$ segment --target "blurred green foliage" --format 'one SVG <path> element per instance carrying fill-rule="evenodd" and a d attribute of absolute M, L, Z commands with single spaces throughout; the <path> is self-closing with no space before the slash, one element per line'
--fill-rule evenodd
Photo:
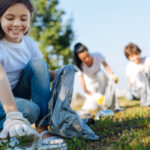
<path fill-rule="evenodd" d="M 35 10 L 31 26 L 31 36 L 38 42 L 39 46 L 40 49 L 46 62 L 48 63 L 51 70 L 55 69 L 63 65 L 70 63 L 72 63 L 72 52 L 70 49 L 71 42 L 72 42 L 74 38 L 74 34 L 72 28 L 72 19 L 69 19 L 64 25 L 63 20 L 63 15 L 66 13 L 58 7 L 59 3 L 59 0 L 32 0 Z"/>

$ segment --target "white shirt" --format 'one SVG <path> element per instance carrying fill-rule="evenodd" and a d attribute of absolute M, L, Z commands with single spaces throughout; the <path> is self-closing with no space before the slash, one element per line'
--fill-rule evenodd
<path fill-rule="evenodd" d="M 10 42 L 3 38 L 4 39 L 0 40 L 0 62 L 2 65 L 7 75 L 12 89 L 16 86 L 19 80 L 21 73 L 21 72 L 29 61 L 33 58 L 37 57 L 38 58 L 42 58 L 42 55 L 35 42 L 34 41 L 34 40 L 27 36 L 23 36 L 22 39 L 23 40 L 19 43 L 14 43 Z"/>
<path fill-rule="evenodd" d="M 148 75 L 150 78 L 150 57 L 142 57 L 141 59 L 141 63 L 139 64 L 137 64 L 131 61 L 131 62 L 127 64 L 126 69 L 126 74 L 129 79 L 130 77 L 131 82 L 134 83 L 134 81 L 138 73 L 142 71 L 148 70 Z"/>
<path fill-rule="evenodd" d="M 96 73 L 100 70 L 100 65 L 104 60 L 105 62 L 105 60 L 104 56 L 100 53 L 90 53 L 90 54 L 93 58 L 93 62 L 92 66 L 89 67 L 85 64 L 83 63 L 81 66 L 82 70 L 81 74 L 82 73 L 90 77 L 90 78 L 94 78 Z"/>
<path fill-rule="evenodd" d="M 82 67 L 82 71 L 79 71 L 78 75 L 79 74 L 83 74 L 86 86 L 87 86 L 87 89 L 94 88 L 96 89 L 98 86 L 97 78 L 96 77 L 96 73 L 101 70 L 101 64 L 104 60 L 105 62 L 105 60 L 104 56 L 100 53 L 90 53 L 90 54 L 93 58 L 93 63 L 91 67 L 89 67 L 85 64 L 83 63 L 81 67 Z"/>

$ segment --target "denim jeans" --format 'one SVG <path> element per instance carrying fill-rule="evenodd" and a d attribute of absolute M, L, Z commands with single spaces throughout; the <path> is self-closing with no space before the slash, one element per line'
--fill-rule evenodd
<path fill-rule="evenodd" d="M 17 97 L 16 100 L 16 104 L 18 108 L 19 111 L 23 113 L 24 117 L 28 119 L 30 123 L 35 123 L 36 126 L 39 126 L 38 125 L 43 118 L 47 115 L 48 111 L 48 103 L 50 99 L 50 81 L 48 69 L 48 65 L 46 64 L 44 60 L 38 58 L 34 58 L 26 65 L 22 72 L 21 76 L 17 85 L 13 91 L 14 96 Z M 5 113 L 3 108 L 0 104 L 0 129 L 1 127 L 2 129 L 3 123 L 5 120 Z M 41 124 L 47 126 L 47 120 L 43 120 L 45 121 Z"/>

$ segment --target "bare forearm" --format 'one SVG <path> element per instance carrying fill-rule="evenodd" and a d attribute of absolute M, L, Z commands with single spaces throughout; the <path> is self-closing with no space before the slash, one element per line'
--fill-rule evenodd
<path fill-rule="evenodd" d="M 86 87 L 83 75 L 82 74 L 78 74 L 78 75 L 80 82 L 82 88 L 84 92 L 86 91 Z"/>
<path fill-rule="evenodd" d="M 105 68 L 109 75 L 112 75 L 113 73 L 113 72 L 107 63 L 104 61 L 103 64 Z"/>
<path fill-rule="evenodd" d="M 16 104 L 14 100 L 14 97 L 12 93 L 8 79 L 6 74 L 1 64 L 0 65 L 0 100 L 3 107 L 6 113 L 8 113 L 12 111 L 18 111 L 17 108 Z"/>
<path fill-rule="evenodd" d="M 9 83 L 7 76 L 3 70 L 1 66 L 0 67 L 0 100 L 3 107 L 6 113 L 8 113 L 12 111 L 18 111 L 16 105 L 15 101 L 14 100 L 14 99 Z"/>
<path fill-rule="evenodd" d="M 87 89 L 84 78 L 82 74 L 80 74 L 79 77 L 81 85 L 82 88 L 85 93 L 90 94 L 92 93 Z"/>
<path fill-rule="evenodd" d="M 109 75 L 113 75 L 114 74 L 112 70 L 111 70 L 109 66 L 107 66 L 106 69 Z"/>
<path fill-rule="evenodd" d="M 102 63 L 109 75 L 113 75 L 113 72 L 105 60 L 103 63 L 102 61 Z"/>
<path fill-rule="evenodd" d="M 80 80 L 81 86 L 84 92 L 88 91 L 87 90 L 85 83 L 82 83 L 84 82 Z"/>

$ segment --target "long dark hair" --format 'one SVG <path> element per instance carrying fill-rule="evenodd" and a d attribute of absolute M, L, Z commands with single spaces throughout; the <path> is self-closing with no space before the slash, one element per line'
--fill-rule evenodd
<path fill-rule="evenodd" d="M 31 0 L 0 0 L 0 18 L 2 16 L 7 9 L 11 6 L 16 3 L 21 3 L 25 5 L 27 7 L 31 14 L 32 16 L 33 8 L 33 7 L 30 1 Z M 0 26 L 0 39 L 2 39 L 3 38 L 5 34 L 1 27 L 1 23 Z"/>
<path fill-rule="evenodd" d="M 83 62 L 79 59 L 78 54 L 85 51 L 88 51 L 87 47 L 81 43 L 76 43 L 74 47 L 73 58 L 75 64 L 82 72 L 82 66 L 81 68 L 82 63 Z"/>

